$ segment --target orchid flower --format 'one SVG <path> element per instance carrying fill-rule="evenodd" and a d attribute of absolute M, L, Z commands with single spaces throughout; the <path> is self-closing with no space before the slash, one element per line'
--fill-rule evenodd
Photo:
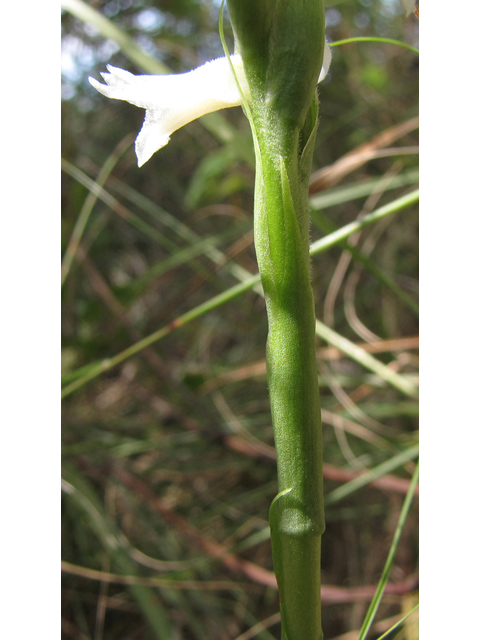
<path fill-rule="evenodd" d="M 139 107 L 146 109 L 144 124 L 136 139 L 135 148 L 139 167 L 146 163 L 154 153 L 168 143 L 173 132 L 190 122 L 210 112 L 225 108 L 237 106 L 242 103 L 242 98 L 230 64 L 231 61 L 244 96 L 248 100 L 250 96 L 248 85 L 246 80 L 241 55 L 235 54 L 230 57 L 230 61 L 225 57 L 213 60 L 191 71 L 181 74 L 153 75 L 135 75 L 123 69 L 107 65 L 108 73 L 101 73 L 106 84 L 102 84 L 89 76 L 89 82 L 94 88 L 107 97 L 126 101 Z M 326 42 L 323 65 L 318 82 L 323 80 L 327 75 L 331 59 L 331 52 Z"/>

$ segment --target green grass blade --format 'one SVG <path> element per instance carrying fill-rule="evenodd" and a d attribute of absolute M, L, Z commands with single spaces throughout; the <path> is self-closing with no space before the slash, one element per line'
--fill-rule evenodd
<path fill-rule="evenodd" d="M 419 50 L 412 46 L 404 42 L 393 39 L 380 37 L 354 37 L 346 39 L 337 41 L 330 43 L 330 47 L 340 46 L 345 44 L 362 42 L 391 44 L 405 48 L 419 55 Z"/>
<path fill-rule="evenodd" d="M 399 519 L 390 549 L 375 595 L 371 602 L 359 634 L 358 640 L 365 640 L 372 624 L 380 603 L 386 586 L 396 553 L 403 529 L 415 492 L 419 477 L 419 466 L 418 462 L 415 471 L 412 477 L 411 483 L 403 504 Z"/>
<path fill-rule="evenodd" d="M 153 333 L 111 358 L 104 359 L 92 367 L 89 373 L 66 386 L 62 392 L 62 398 L 66 397 L 103 373 L 111 369 L 142 350 L 166 336 L 176 329 L 231 300 L 244 292 L 254 289 L 261 294 L 260 281 L 260 276 L 257 274 L 244 277 L 243 281 L 184 314 L 166 326 Z M 406 207 L 418 201 L 418 190 L 390 203 L 366 216 L 362 220 L 353 222 L 324 238 L 316 242 L 311 246 L 310 255 L 313 256 L 324 251 L 346 239 L 353 233 L 382 218 Z M 414 395 L 414 389 L 409 385 L 401 382 L 396 378 L 397 374 L 378 362 L 369 354 L 330 329 L 326 333 L 321 326 L 322 335 L 329 336 L 324 339 L 335 342 L 339 349 L 348 351 L 349 356 L 352 352 L 358 361 L 368 368 L 373 364 L 378 375 L 386 374 L 388 383 L 394 380 L 394 385 L 409 395 Z M 75 375 L 74 371 L 69 375 Z"/>
<path fill-rule="evenodd" d="M 217 245 L 230 239 L 238 233 L 238 229 L 232 228 L 225 233 L 201 239 L 196 243 L 175 252 L 167 258 L 157 263 L 151 267 L 130 284 L 123 288 L 123 294 L 128 292 L 137 296 L 147 288 L 151 281 L 173 269 L 186 264 L 192 265 L 194 259 L 212 249 L 216 249 Z M 205 271 L 206 278 L 212 274 L 205 270 Z"/>
<path fill-rule="evenodd" d="M 375 262 L 365 255 L 356 247 L 347 242 L 342 243 L 343 249 L 349 252 L 356 262 L 358 262 L 363 268 L 367 270 L 381 283 L 390 290 L 395 297 L 406 305 L 418 316 L 419 314 L 419 309 L 418 305 L 409 294 L 397 285 L 395 281 L 377 266 Z M 318 211 L 312 217 L 313 222 L 325 233 L 332 233 L 336 230 L 335 227 L 322 212 Z"/>
<path fill-rule="evenodd" d="M 91 526 L 103 544 L 116 565 L 124 575 L 136 575 L 135 567 L 120 543 L 118 533 L 106 516 L 105 513 L 85 479 L 80 477 L 73 469 L 64 469 L 66 479 L 62 479 L 62 491 L 69 496 L 88 518 Z M 132 584 L 129 589 L 141 608 L 146 619 L 149 623 L 158 640 L 170 640 L 172 635 L 170 622 L 166 613 L 153 589 L 144 586 Z"/>
<path fill-rule="evenodd" d="M 98 193 L 94 190 L 90 189 L 74 227 L 61 264 L 61 283 L 62 287 L 68 275 L 80 242 L 94 206 L 98 198 Z M 130 133 L 119 144 L 108 158 L 101 169 L 95 183 L 101 189 L 123 153 L 133 141 L 133 137 Z"/>
<path fill-rule="evenodd" d="M 253 275 L 239 265 L 231 261 L 216 247 L 214 238 L 204 238 L 196 233 L 170 213 L 160 207 L 145 196 L 116 178 L 112 178 L 111 182 L 113 190 L 144 211 L 148 216 L 166 226 L 180 238 L 196 248 L 201 243 L 205 246 L 204 251 L 204 255 L 212 261 L 215 265 L 224 266 L 235 277 L 241 281 L 249 279 Z"/>
<path fill-rule="evenodd" d="M 130 36 L 95 9 L 90 6 L 81 0 L 61 0 L 61 6 L 77 18 L 86 23 L 93 25 L 105 38 L 113 40 L 120 46 L 125 56 L 135 64 L 149 73 L 156 74 L 161 74 L 170 73 L 169 68 L 165 65 L 144 52 L 133 40 Z"/>
<path fill-rule="evenodd" d="M 409 397 L 418 398 L 418 390 L 416 384 L 394 371 L 360 347 L 336 332 L 329 327 L 316 319 L 316 331 L 317 335 L 363 366 L 376 374 L 387 383 L 394 387 Z"/>
<path fill-rule="evenodd" d="M 97 198 L 102 201 L 114 211 L 133 226 L 149 238 L 155 241 L 161 246 L 165 246 L 165 239 L 163 234 L 147 223 L 141 218 L 127 209 L 104 189 L 98 182 L 93 180 L 77 167 L 66 160 L 62 158 L 61 164 L 62 170 L 88 189 Z"/>
<path fill-rule="evenodd" d="M 370 196 L 384 180 L 381 178 L 370 180 L 362 180 L 355 183 L 333 188 L 321 193 L 315 194 L 310 197 L 310 205 L 313 212 L 344 203 Z M 392 177 L 382 188 L 386 191 L 415 184 L 419 182 L 419 172 L 417 168 Z M 315 212 L 312 217 L 315 218 Z"/>
<path fill-rule="evenodd" d="M 412 608 L 409 612 L 398 621 L 384 633 L 376 640 L 384 640 L 389 634 L 400 626 L 405 620 L 409 618 L 411 614 L 415 612 L 419 607 L 419 604 L 418 604 Z"/>
<path fill-rule="evenodd" d="M 313 256 L 333 246 L 346 239 L 353 233 L 374 222 L 414 204 L 419 201 L 419 190 L 415 190 L 383 206 L 367 215 L 361 220 L 357 220 L 350 223 L 339 229 L 335 232 L 313 243 L 310 248 L 310 255 Z"/>
<path fill-rule="evenodd" d="M 417 457 L 419 452 L 419 445 L 416 444 L 373 468 L 366 473 L 359 476 L 339 487 L 328 494 L 325 498 L 325 504 L 328 505 L 338 502 L 363 487 L 367 485 L 373 480 L 389 473 Z"/>
<path fill-rule="evenodd" d="M 103 373 L 111 369 L 141 351 L 145 348 L 158 341 L 178 328 L 233 299 L 245 291 L 252 289 L 254 285 L 259 283 L 259 278 L 253 275 L 251 279 L 237 285 L 218 295 L 181 316 L 169 324 L 129 347 L 115 356 L 101 361 L 91 368 L 88 374 L 66 386 L 62 391 L 61 397 L 64 398 L 83 386 Z"/>

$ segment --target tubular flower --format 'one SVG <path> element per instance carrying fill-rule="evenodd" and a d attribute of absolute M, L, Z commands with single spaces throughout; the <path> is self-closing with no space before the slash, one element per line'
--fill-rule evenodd
<path fill-rule="evenodd" d="M 135 75 L 123 69 L 107 65 L 108 73 L 101 73 L 106 84 L 102 84 L 89 76 L 89 82 L 94 88 L 107 97 L 126 101 L 139 107 L 146 109 L 145 120 L 135 142 L 135 149 L 139 167 L 146 163 L 155 152 L 167 144 L 172 133 L 186 124 L 208 113 L 221 109 L 241 105 L 242 99 L 228 59 L 224 57 L 213 60 L 189 72 L 181 74 L 153 75 Z M 241 88 L 247 100 L 250 98 L 241 56 L 235 53 L 230 59 Z M 319 83 L 326 77 L 331 59 L 331 52 L 326 43 L 323 65 L 319 79 Z"/>

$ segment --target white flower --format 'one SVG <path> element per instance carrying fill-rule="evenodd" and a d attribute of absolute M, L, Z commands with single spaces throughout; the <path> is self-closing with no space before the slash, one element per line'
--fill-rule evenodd
<path fill-rule="evenodd" d="M 134 144 L 139 167 L 146 163 L 155 152 L 167 144 L 172 133 L 184 125 L 199 117 L 216 110 L 241 105 L 241 97 L 228 60 L 224 57 L 209 62 L 187 73 L 162 75 L 134 75 L 122 69 L 107 65 L 108 73 L 101 74 L 106 84 L 102 84 L 90 76 L 89 81 L 94 88 L 107 97 L 127 101 L 146 110 L 144 124 Z M 249 92 L 242 61 L 240 55 L 232 55 L 231 61 L 245 97 L 249 99 Z M 331 58 L 331 52 L 326 43 L 323 64 L 319 80 L 323 80 L 327 74 Z"/>

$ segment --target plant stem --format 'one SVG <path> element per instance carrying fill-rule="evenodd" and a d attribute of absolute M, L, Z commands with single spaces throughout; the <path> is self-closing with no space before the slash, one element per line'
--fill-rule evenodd
<path fill-rule="evenodd" d="M 227 0 L 237 48 L 242 57 L 250 98 L 243 96 L 243 105 L 251 125 L 255 147 L 256 173 L 254 225 L 256 254 L 268 313 L 267 372 L 277 459 L 279 491 L 270 508 L 270 522 L 274 565 L 279 589 L 282 624 L 282 640 L 322 640 L 320 577 L 321 537 L 325 528 L 323 500 L 321 415 L 315 349 L 315 313 L 310 279 L 308 191 L 318 114 L 317 85 L 323 63 L 325 40 L 325 18 L 323 0 L 303 0 L 294 3 L 288 0 Z"/>
<path fill-rule="evenodd" d="M 315 352 L 315 316 L 310 276 L 309 251 L 309 222 L 307 169 L 311 151 L 308 142 L 302 154 L 293 141 L 301 140 L 301 135 L 277 138 L 271 131 L 264 135 L 258 127 L 257 180 L 255 210 L 255 243 L 260 274 L 265 294 L 269 326 L 267 349 L 267 372 L 278 467 L 279 493 L 269 510 L 274 563 L 280 594 L 283 640 L 322 639 L 321 621 L 320 578 L 321 537 L 325 527 L 323 501 L 321 415 Z M 315 132 L 317 107 L 315 98 L 311 116 L 315 123 L 309 132 L 312 140 Z"/>

